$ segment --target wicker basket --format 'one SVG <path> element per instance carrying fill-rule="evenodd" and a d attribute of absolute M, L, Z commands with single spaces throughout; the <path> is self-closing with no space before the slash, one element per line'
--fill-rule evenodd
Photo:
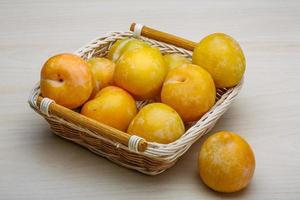
<path fill-rule="evenodd" d="M 229 107 L 239 92 L 242 86 L 242 82 L 233 88 L 225 88 L 217 90 L 217 100 L 214 106 L 198 121 L 187 125 L 187 130 L 182 137 L 170 144 L 160 144 L 152 142 L 148 142 L 139 137 L 130 135 L 95 121 L 84 116 L 75 111 L 62 107 L 51 100 L 40 96 L 39 83 L 34 87 L 30 95 L 29 104 L 35 111 L 46 119 L 55 134 L 88 148 L 89 150 L 118 164 L 128 168 L 134 169 L 145 174 L 151 175 L 155 175 L 160 173 L 174 165 L 177 160 L 186 152 L 193 143 L 210 130 L 221 116 Z M 75 52 L 78 55 L 85 59 L 93 57 L 98 57 L 105 56 L 108 50 L 115 41 L 127 37 L 137 37 L 153 46 L 158 47 L 162 53 L 178 53 L 191 59 L 192 51 L 195 43 L 184 39 L 143 26 L 132 24 L 131 31 L 121 32 L 112 32 L 103 37 L 97 38 Z M 139 109 L 149 102 L 137 102 Z"/>

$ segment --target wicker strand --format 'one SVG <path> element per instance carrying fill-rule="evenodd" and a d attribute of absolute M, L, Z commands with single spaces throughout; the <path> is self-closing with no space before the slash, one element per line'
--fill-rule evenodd
<path fill-rule="evenodd" d="M 40 83 L 38 82 L 37 82 L 34 87 L 31 91 L 30 95 L 28 99 L 28 103 L 29 103 L 31 107 L 35 107 L 37 106 L 36 104 L 37 98 L 39 95 L 39 87 Z"/>
<path fill-rule="evenodd" d="M 142 138 L 135 135 L 132 135 L 129 140 L 128 145 L 129 150 L 136 152 L 139 152 L 138 147 L 139 142 L 143 139 Z"/>
<path fill-rule="evenodd" d="M 40 111 L 44 114 L 49 117 L 49 108 L 50 104 L 54 102 L 54 100 L 47 98 L 43 98 L 40 104 Z"/>
<path fill-rule="evenodd" d="M 133 37 L 140 38 L 142 30 L 142 28 L 145 26 L 141 24 L 137 24 L 134 26 Z"/>

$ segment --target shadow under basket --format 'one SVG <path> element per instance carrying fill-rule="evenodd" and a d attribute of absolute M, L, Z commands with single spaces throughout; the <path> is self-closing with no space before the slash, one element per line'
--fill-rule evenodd
<path fill-rule="evenodd" d="M 46 119 L 54 133 L 59 136 L 72 141 L 82 146 L 87 148 L 91 151 L 112 161 L 122 166 L 150 175 L 156 175 L 164 171 L 174 165 L 179 158 L 189 149 L 191 145 L 210 130 L 229 107 L 241 89 L 243 82 L 232 88 L 227 88 L 217 89 L 216 103 L 208 112 L 197 121 L 189 124 L 186 128 L 186 132 L 177 140 L 169 144 L 160 144 L 152 142 L 148 142 L 137 136 L 133 136 L 88 118 L 75 111 L 68 109 L 57 104 L 50 99 L 41 97 L 40 92 L 39 83 L 37 83 L 30 94 L 29 101 L 30 106 L 39 114 Z M 140 25 L 136 25 L 133 31 L 117 32 L 112 32 L 103 37 L 97 38 L 75 52 L 79 56 L 86 60 L 92 57 L 105 57 L 109 49 L 116 40 L 131 37 L 135 37 L 146 42 L 152 46 L 159 48 L 163 54 L 170 53 L 178 53 L 190 59 L 192 54 L 191 48 L 180 48 L 185 46 L 180 44 L 181 40 L 189 41 L 172 35 L 168 35 L 178 40 L 177 43 L 161 35 L 165 33 L 159 31 L 155 32 L 149 32 L 148 27 L 147 28 Z M 140 108 L 149 102 L 137 102 L 138 108 Z M 155 33 L 162 37 L 154 37 Z"/>

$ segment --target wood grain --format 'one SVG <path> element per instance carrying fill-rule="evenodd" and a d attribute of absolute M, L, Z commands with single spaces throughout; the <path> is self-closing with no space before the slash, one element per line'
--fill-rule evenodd
<path fill-rule="evenodd" d="M 172 44 L 176 46 L 181 47 L 188 50 L 193 51 L 197 44 L 197 43 L 194 42 L 174 35 L 169 33 L 164 32 L 147 26 L 143 26 L 143 27 L 141 30 L 141 35 L 146 37 L 149 38 L 160 41 L 170 44 Z M 132 23 L 130 27 L 130 30 L 133 31 L 135 30 L 136 23 Z"/>
<path fill-rule="evenodd" d="M 135 0 L 125 1 L 76 1 L 66 0 L 40 1 L 2 0 L 0 8 L 0 63 L 0 137 L 0 199 L 8 200 L 13 199 L 109 199 L 200 199 L 291 200 L 300 200 L 300 136 L 299 132 L 300 110 L 300 1 L 233 1 L 170 1 L 151 1 L 143 2 Z M 205 138 L 199 139 L 173 168 L 156 177 L 149 177 L 116 165 L 72 143 L 62 139 L 51 133 L 46 122 L 29 108 L 26 102 L 31 88 L 39 80 L 39 72 L 44 61 L 53 54 L 64 52 L 72 52 L 97 36 L 113 30 L 128 30 L 128 25 L 133 21 L 147 25 L 197 42 L 206 35 L 215 32 L 224 32 L 232 36 L 240 42 L 246 56 L 247 62 L 245 85 L 239 97 L 229 110 L 219 121 L 211 133 L 221 130 L 230 130 L 238 133 L 247 140 L 254 150 L 257 163 L 253 181 L 247 189 L 237 193 L 227 195 L 216 193 L 205 187 L 199 178 L 197 170 L 198 151 Z"/>

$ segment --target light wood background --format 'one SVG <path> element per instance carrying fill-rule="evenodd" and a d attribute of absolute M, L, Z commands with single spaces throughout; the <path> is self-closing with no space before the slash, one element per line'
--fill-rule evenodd
<path fill-rule="evenodd" d="M 300 199 L 300 134 L 299 130 L 300 118 L 300 1 L 186 1 L 164 1 L 158 0 L 144 1 L 132 0 L 128 1 L 64 0 L 45 1 L 13 0 L 0 1 L 0 188 L 0 199 L 166 199 L 264 199 L 281 200 Z M 39 73 L 42 63 L 51 55 L 62 52 L 72 52 L 95 37 L 113 30 L 127 30 L 133 20 L 198 42 L 205 35 L 214 32 L 224 32 L 230 34 L 240 42 L 247 59 L 246 81 L 242 92 L 232 107 L 220 120 L 212 132 L 223 130 L 235 131 L 244 137 L 252 146 L 256 156 L 257 165 L 253 181 L 249 187 L 241 192 L 226 195 L 213 192 L 202 184 L 197 173 L 197 158 L 202 139 L 194 145 L 173 168 L 153 178 L 118 166 L 74 144 L 51 134 L 46 122 L 32 111 L 26 103 L 29 91 L 39 78 Z"/>

